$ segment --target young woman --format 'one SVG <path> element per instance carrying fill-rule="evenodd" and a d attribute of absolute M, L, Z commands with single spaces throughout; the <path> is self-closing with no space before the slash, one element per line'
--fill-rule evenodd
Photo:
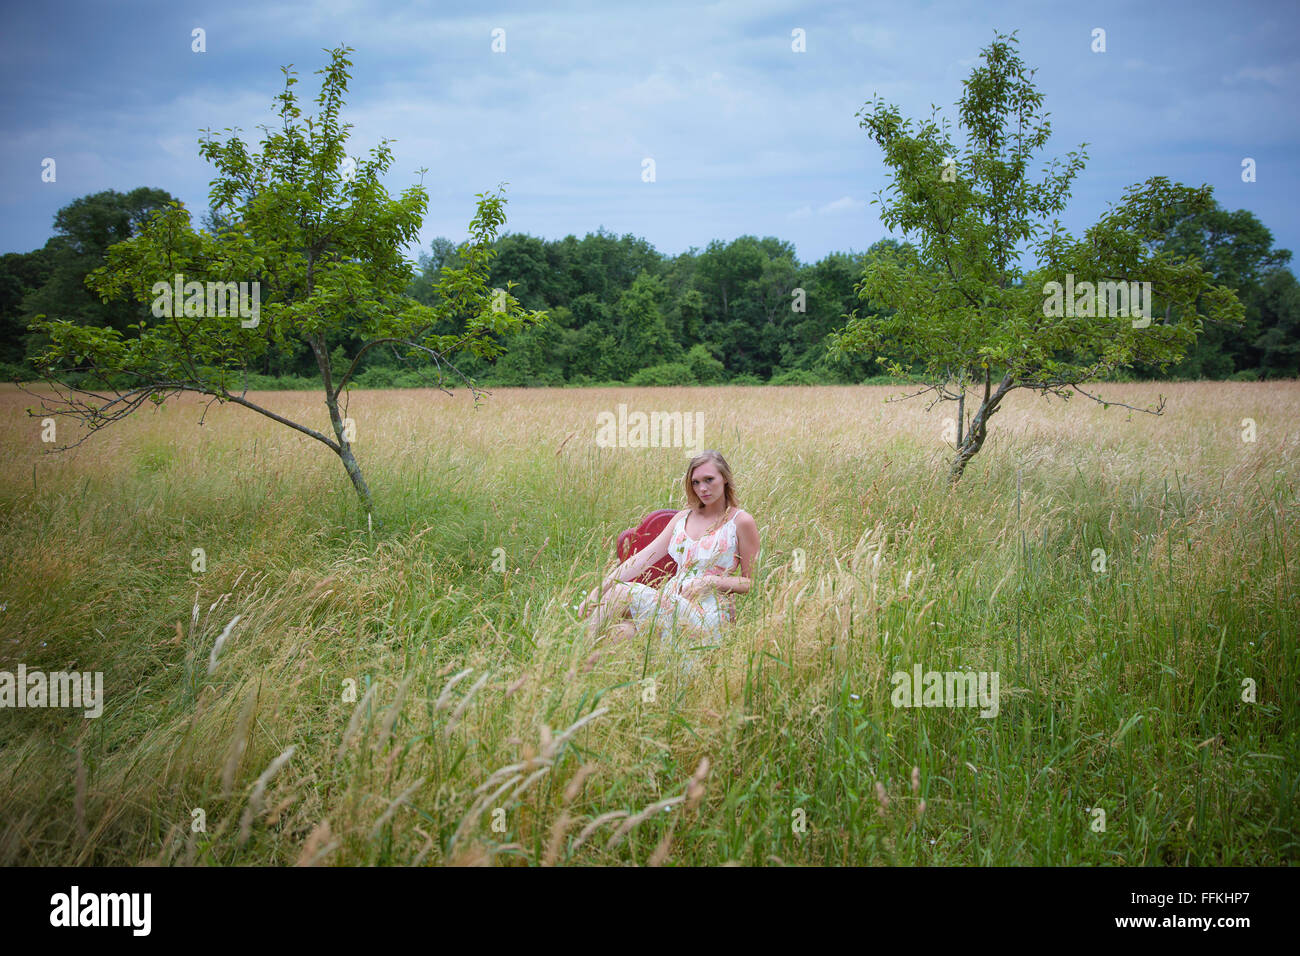
<path fill-rule="evenodd" d="M 589 635 L 594 641 L 608 622 L 619 621 L 614 632 L 616 641 L 632 637 L 642 624 L 655 623 L 662 639 L 671 641 L 674 624 L 688 634 L 711 643 L 720 643 L 722 623 L 735 621 L 734 594 L 746 594 L 752 587 L 754 563 L 761 547 L 755 520 L 738 506 L 730 468 L 718 451 L 706 450 L 690 461 L 683 481 L 688 508 L 670 521 L 652 543 L 620 564 L 577 607 L 580 616 L 590 616 Z M 666 555 L 671 555 L 678 566 L 675 574 L 654 588 L 633 580 Z"/>

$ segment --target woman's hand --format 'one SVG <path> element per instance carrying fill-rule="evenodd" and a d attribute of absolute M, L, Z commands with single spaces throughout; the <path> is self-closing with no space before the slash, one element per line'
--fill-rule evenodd
<path fill-rule="evenodd" d="M 706 576 L 700 576 L 684 581 L 681 585 L 679 589 L 681 596 L 689 600 L 694 599 L 712 589 L 712 583 L 708 580 Z"/>
<path fill-rule="evenodd" d="M 608 585 L 604 581 L 600 588 L 594 589 L 585 596 L 582 600 L 574 609 L 578 617 L 585 618 L 592 613 L 603 597 L 603 592 Z"/>

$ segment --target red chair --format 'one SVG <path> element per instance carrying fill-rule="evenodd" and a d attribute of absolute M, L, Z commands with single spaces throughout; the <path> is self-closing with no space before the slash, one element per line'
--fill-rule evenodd
<path fill-rule="evenodd" d="M 623 531 L 617 539 L 616 554 L 620 561 L 626 560 L 649 545 L 679 512 L 669 509 L 661 509 L 652 512 L 645 516 L 636 528 Z M 677 565 L 671 555 L 666 555 L 633 580 L 654 587 L 660 586 L 661 582 L 676 573 Z"/>

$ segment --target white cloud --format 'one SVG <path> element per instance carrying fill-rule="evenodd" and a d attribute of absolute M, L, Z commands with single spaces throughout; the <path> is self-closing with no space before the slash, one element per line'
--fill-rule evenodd
<path fill-rule="evenodd" d="M 1295 65 L 1284 67 L 1280 65 L 1265 67 L 1248 66 L 1238 69 L 1234 74 L 1224 75 L 1223 82 L 1228 85 L 1235 85 L 1242 82 L 1261 82 L 1272 86 L 1283 87 L 1289 79 L 1294 84 L 1297 77 L 1297 69 Z"/>
<path fill-rule="evenodd" d="M 856 200 L 848 196 L 844 196 L 838 199 L 824 205 L 817 210 L 820 215 L 834 214 L 851 211 L 863 207 L 867 204 L 860 200 Z"/>

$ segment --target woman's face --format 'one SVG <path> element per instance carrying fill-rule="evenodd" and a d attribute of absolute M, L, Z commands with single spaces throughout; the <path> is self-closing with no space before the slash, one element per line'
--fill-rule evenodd
<path fill-rule="evenodd" d="M 695 469 L 692 473 L 691 481 L 692 489 L 706 508 L 716 501 L 725 500 L 725 483 L 716 466 L 710 462 L 706 462 Z"/>

